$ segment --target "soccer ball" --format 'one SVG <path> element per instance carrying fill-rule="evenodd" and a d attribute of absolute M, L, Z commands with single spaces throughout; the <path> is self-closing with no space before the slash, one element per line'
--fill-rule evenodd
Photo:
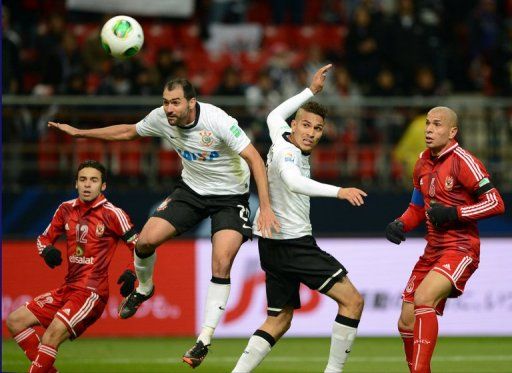
<path fill-rule="evenodd" d="M 142 47 L 144 40 L 144 36 L 142 28 L 138 22 L 134 18 L 123 15 L 119 15 L 108 20 L 103 27 L 101 31 L 101 40 L 102 46 L 106 52 L 114 57 L 121 59 L 125 59 L 136 55 Z"/>

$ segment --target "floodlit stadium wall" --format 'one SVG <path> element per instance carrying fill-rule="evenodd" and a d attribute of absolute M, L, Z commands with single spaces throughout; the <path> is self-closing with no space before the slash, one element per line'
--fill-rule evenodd
<path fill-rule="evenodd" d="M 116 283 L 117 278 L 131 259 L 127 249 L 119 247 L 112 263 L 110 272 L 111 296 L 103 316 L 85 335 L 90 336 L 192 336 L 200 329 L 207 286 L 211 276 L 211 241 L 205 240 L 177 240 L 159 247 L 155 273 L 156 295 L 143 305 L 132 319 L 117 320 L 117 308 L 121 300 Z M 358 335 L 373 336 L 396 335 L 396 323 L 400 310 L 400 296 L 415 262 L 424 249 L 425 240 L 411 238 L 398 247 L 382 239 L 318 239 L 319 246 L 339 259 L 349 269 L 349 277 L 365 298 L 365 308 Z M 512 318 L 512 275 L 509 249 L 512 245 L 512 238 L 484 238 L 482 242 L 480 267 L 468 283 L 463 298 L 448 301 L 445 314 L 440 320 L 440 334 L 445 335 L 512 335 L 512 323 L 503 322 Z M 232 273 L 231 295 L 223 321 L 216 331 L 218 337 L 248 337 L 264 321 L 266 314 L 264 275 L 259 266 L 257 242 L 253 241 L 243 245 L 235 261 Z M 5 317 L 12 311 L 33 297 L 60 285 L 65 275 L 65 267 L 50 270 L 36 254 L 35 242 L 30 241 L 3 241 L 3 282 L 2 317 L 4 337 L 8 335 L 5 325 Z M 337 308 L 333 301 L 304 287 L 301 291 L 302 308 L 296 311 L 288 336 L 329 336 Z"/>

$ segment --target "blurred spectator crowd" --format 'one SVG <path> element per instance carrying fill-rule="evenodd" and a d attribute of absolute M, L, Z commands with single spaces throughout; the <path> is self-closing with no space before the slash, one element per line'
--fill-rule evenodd
<path fill-rule="evenodd" d="M 512 0 L 350 0 L 197 0 L 195 16 L 188 20 L 137 17 L 143 26 L 146 39 L 144 49 L 137 57 L 127 61 L 117 61 L 104 54 L 99 41 L 99 32 L 108 15 L 66 11 L 64 0 L 12 0 L 3 2 L 3 93 L 45 95 L 147 95 L 160 94 L 164 82 L 171 77 L 187 77 L 193 81 L 202 95 L 247 96 L 248 100 L 279 99 L 303 87 L 311 73 L 320 65 L 331 62 L 337 66 L 325 91 L 342 96 L 425 96 L 472 92 L 493 96 L 506 96 L 512 94 Z M 223 28 L 229 33 L 241 36 L 238 41 L 227 44 L 211 42 Z M 256 32 L 256 42 L 250 43 L 242 37 L 251 26 Z"/>
<path fill-rule="evenodd" d="M 463 94 L 498 97 L 512 95 L 512 0 L 197 0 L 195 15 L 190 19 L 180 19 L 136 17 L 144 29 L 145 41 L 142 51 L 134 58 L 122 61 L 111 58 L 102 50 L 99 38 L 101 27 L 111 15 L 67 11 L 65 0 L 6 0 L 2 4 L 3 93 L 41 96 L 76 95 L 152 96 L 161 94 L 165 82 L 172 77 L 183 77 L 192 81 L 201 95 L 243 97 L 242 104 L 221 106 L 240 121 L 263 155 L 270 144 L 264 120 L 269 111 L 283 100 L 308 86 L 312 73 L 329 62 L 335 65 L 322 94 L 331 98 L 392 97 L 428 97 Z M 4 107 L 3 120 L 14 125 L 3 126 L 4 158 L 10 165 L 3 181 L 13 185 L 36 183 L 38 176 L 67 183 L 68 171 L 79 161 L 89 158 L 105 161 L 114 174 L 137 183 L 157 184 L 163 178 L 179 174 L 179 158 L 155 141 L 147 139 L 132 147 L 71 139 L 46 129 L 46 120 L 53 119 L 83 127 L 100 123 L 135 123 L 147 113 L 147 107 L 88 108 L 51 106 L 42 108 Z M 356 107 L 346 109 L 334 107 L 324 139 L 313 158 L 314 177 L 334 182 L 356 180 L 379 187 L 389 188 L 403 180 L 409 185 L 408 170 L 391 156 L 410 122 L 422 116 L 427 108 L 390 107 L 361 109 Z M 511 155 L 504 150 L 512 132 L 512 110 L 488 111 L 467 107 L 458 113 L 477 130 L 462 132 L 476 139 L 475 151 L 486 160 L 492 160 L 490 169 L 506 173 L 500 168 Z M 512 174 L 506 174 L 507 186 L 512 190 Z"/>

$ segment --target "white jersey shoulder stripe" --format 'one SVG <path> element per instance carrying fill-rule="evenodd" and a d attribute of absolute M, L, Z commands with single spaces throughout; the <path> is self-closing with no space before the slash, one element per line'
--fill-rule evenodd
<path fill-rule="evenodd" d="M 131 228 L 126 217 L 124 213 L 121 209 L 116 207 L 109 202 L 103 206 L 107 209 L 113 211 L 117 218 L 124 232 L 128 231 Z"/>
<path fill-rule="evenodd" d="M 480 169 L 478 165 L 471 156 L 462 149 L 463 148 L 458 147 L 454 152 L 465 162 L 472 172 L 477 182 L 481 180 L 484 176 Z"/>

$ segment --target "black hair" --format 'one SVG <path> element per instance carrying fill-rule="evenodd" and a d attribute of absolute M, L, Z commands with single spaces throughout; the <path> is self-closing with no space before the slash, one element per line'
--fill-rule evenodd
<path fill-rule="evenodd" d="M 306 103 L 302 105 L 301 105 L 299 109 L 318 115 L 324 119 L 324 121 L 327 115 L 328 111 L 326 107 L 314 101 L 310 101 Z"/>
<path fill-rule="evenodd" d="M 78 167 L 76 174 L 76 181 L 78 178 L 78 173 L 84 168 L 93 168 L 101 172 L 101 179 L 102 183 L 106 183 L 106 169 L 104 165 L 99 162 L 95 160 L 86 160 L 81 163 Z"/>
<path fill-rule="evenodd" d="M 167 82 L 165 86 L 165 88 L 170 91 L 174 89 L 179 86 L 180 87 L 182 87 L 184 93 L 184 97 L 185 97 L 187 101 L 191 99 L 196 97 L 196 92 L 194 86 L 186 79 L 180 78 L 176 78 L 178 79 L 173 79 Z"/>

